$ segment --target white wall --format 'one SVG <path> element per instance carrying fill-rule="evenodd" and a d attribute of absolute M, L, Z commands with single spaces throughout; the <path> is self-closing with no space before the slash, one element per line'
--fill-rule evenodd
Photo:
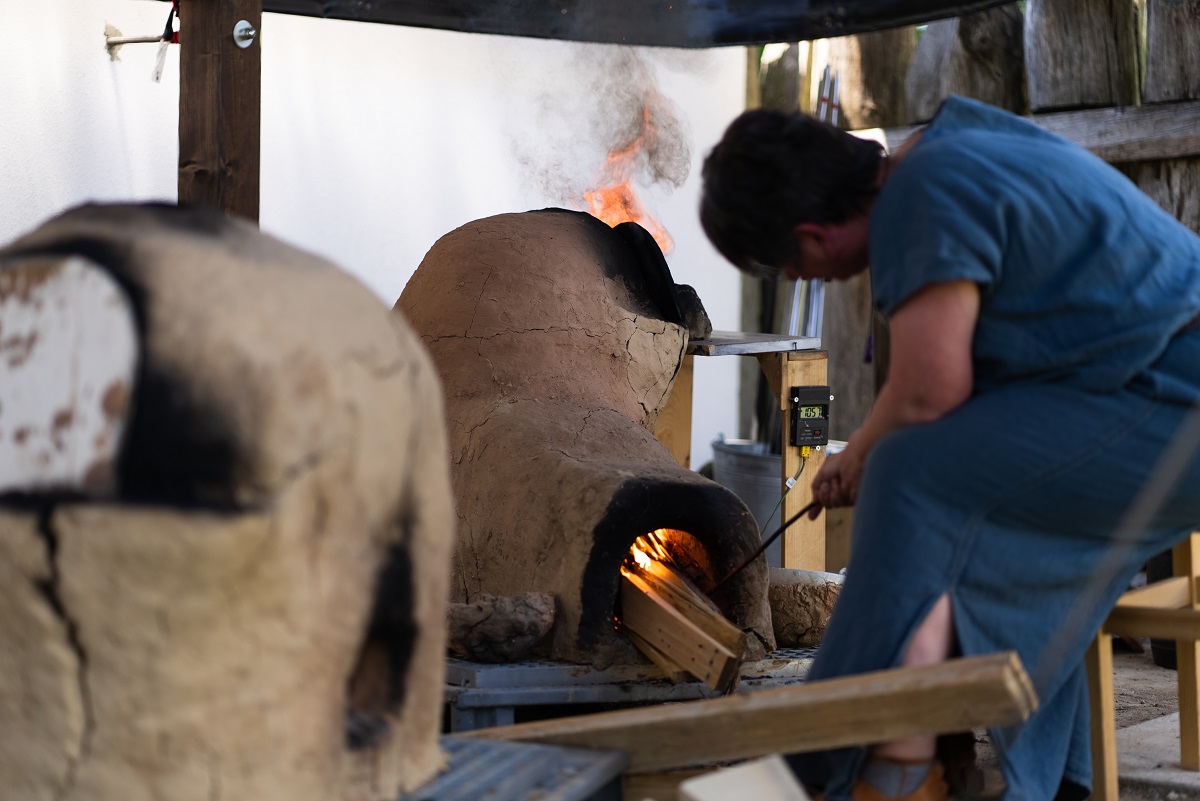
<path fill-rule="evenodd" d="M 690 172 L 678 188 L 640 181 L 642 200 L 677 242 L 668 259 L 677 282 L 695 285 L 717 329 L 738 328 L 738 277 L 709 246 L 697 222 L 699 165 L 708 149 L 743 106 L 745 71 L 742 48 L 698 51 L 634 49 L 463 34 L 268 14 L 262 24 L 263 67 L 261 228 L 334 261 L 356 275 L 390 305 L 435 239 L 462 224 L 487 215 L 556 205 L 577 207 L 580 190 L 590 188 L 633 107 L 655 94 L 680 143 L 689 147 Z M 0 52 L 0 244 L 74 204 L 90 200 L 176 199 L 178 48 L 171 47 L 160 84 L 150 80 L 158 45 L 125 45 L 114 63 L 103 46 L 106 22 L 127 35 L 153 35 L 162 30 L 169 6 L 147 0 L 0 0 L 7 38 Z M 737 433 L 736 360 L 728 357 L 697 360 L 692 461 L 696 467 L 711 458 L 710 441 L 719 433 Z"/>

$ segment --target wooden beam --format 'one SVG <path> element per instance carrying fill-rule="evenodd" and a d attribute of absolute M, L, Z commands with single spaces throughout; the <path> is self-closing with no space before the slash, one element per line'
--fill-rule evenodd
<path fill-rule="evenodd" d="M 1143 107 L 1119 107 L 1032 115 L 1026 118 L 1046 129 L 1078 144 L 1108 162 L 1116 163 L 1154 159 L 1168 159 L 1200 155 L 1200 101 L 1191 100 Z M 918 126 L 882 129 L 865 129 L 853 131 L 855 135 L 878 142 L 892 152 L 906 139 L 919 130 Z"/>
<path fill-rule="evenodd" d="M 716 691 L 728 690 L 736 680 L 741 656 L 733 653 L 677 609 L 640 576 L 623 573 L 620 586 L 621 626 L 633 632 L 673 663 L 703 681 Z"/>
<path fill-rule="evenodd" d="M 235 25 L 244 20 L 257 33 L 262 25 L 262 0 L 184 0 L 180 6 L 180 87 L 178 203 L 204 205 L 257 222 L 259 214 L 261 83 L 261 49 L 256 35 L 247 47 L 240 47 L 234 37 Z"/>
<path fill-rule="evenodd" d="M 474 731 L 463 735 L 626 751 L 631 773 L 644 773 L 769 755 L 864 745 L 921 735 L 968 731 L 975 728 L 1014 725 L 1027 719 L 1038 704 L 1028 676 L 1014 652 L 962 658 L 927 667 L 893 669 L 724 698 L 558 719 Z"/>
<path fill-rule="evenodd" d="M 1181 609 L 1191 604 L 1191 579 L 1186 576 L 1175 576 L 1175 577 L 1150 584 L 1124 593 L 1114 606 L 1122 608 L 1142 608 Z"/>
<path fill-rule="evenodd" d="M 1121 636 L 1144 637 L 1189 642 L 1200 641 L 1200 610 L 1186 609 L 1165 609 L 1141 607 L 1124 607 L 1118 606 L 1113 609 L 1104 625 L 1104 631 Z"/>
<path fill-rule="evenodd" d="M 797 474 L 803 460 L 800 448 L 789 445 L 791 425 L 789 390 L 794 386 L 828 386 L 828 353 L 824 351 L 791 351 L 757 355 L 761 368 L 768 380 L 782 414 L 782 440 L 784 444 L 782 458 L 781 493 L 786 492 L 777 525 L 789 519 L 813 500 L 810 482 L 825 461 L 825 449 L 814 449 L 804 463 L 804 472 L 795 487 L 788 491 L 786 481 Z M 825 514 L 823 510 L 814 521 L 805 517 L 795 523 L 782 535 L 781 552 L 781 566 L 785 568 L 824 571 L 826 567 L 826 547 Z M 836 405 L 831 405 L 831 416 L 837 414 Z M 769 527 L 764 536 L 772 534 L 775 527 Z"/>

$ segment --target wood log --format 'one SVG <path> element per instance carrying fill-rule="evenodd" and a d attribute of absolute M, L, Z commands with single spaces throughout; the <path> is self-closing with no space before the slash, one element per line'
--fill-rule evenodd
<path fill-rule="evenodd" d="M 652 646 L 657 660 L 662 657 L 699 679 L 715 690 L 723 692 L 730 690 L 736 680 L 741 661 L 741 649 L 736 654 L 711 632 L 719 627 L 717 620 L 729 624 L 718 614 L 702 612 L 700 605 L 691 605 L 679 602 L 679 598 L 663 592 L 658 585 L 635 573 L 623 573 L 620 586 L 621 626 Z M 740 638 L 742 632 L 734 629 Z M 679 603 L 682 609 L 671 602 Z"/>
<path fill-rule="evenodd" d="M 1034 111 L 1137 105 L 1139 100 L 1139 78 L 1135 5 L 1127 0 L 1027 0 L 1025 11 L 1025 56 L 1030 107 Z"/>
<path fill-rule="evenodd" d="M 517 662 L 528 658 L 536 645 L 543 640 L 553 626 L 555 615 L 555 596 L 545 593 L 528 592 L 513 596 L 497 596 L 483 594 L 470 604 L 450 603 L 447 608 L 448 648 L 451 653 L 473 661 L 486 663 Z"/>
<path fill-rule="evenodd" d="M 770 755 L 866 745 L 919 735 L 938 734 L 1017 724 L 1027 719 L 1038 705 L 1031 683 L 1015 652 L 955 659 L 933 666 L 892 669 L 723 698 L 573 717 L 478 730 L 463 735 L 625 751 L 629 756 L 628 773 L 645 773 Z"/>

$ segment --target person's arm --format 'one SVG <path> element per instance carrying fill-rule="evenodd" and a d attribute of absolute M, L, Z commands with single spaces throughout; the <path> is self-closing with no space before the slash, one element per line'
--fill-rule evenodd
<path fill-rule="evenodd" d="M 862 427 L 852 434 L 844 451 L 829 457 L 813 481 L 814 498 L 825 507 L 852 505 L 856 499 L 864 461 L 874 444 L 882 437 L 895 429 L 938 419 L 967 400 L 973 389 L 972 341 L 980 304 L 979 288 L 975 283 L 963 280 L 929 285 L 904 302 L 890 317 L 890 349 L 889 376 Z"/>

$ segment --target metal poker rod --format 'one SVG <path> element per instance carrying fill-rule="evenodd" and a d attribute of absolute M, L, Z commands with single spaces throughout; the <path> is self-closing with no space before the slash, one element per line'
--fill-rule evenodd
<path fill-rule="evenodd" d="M 756 559 L 789 527 L 800 518 L 814 509 L 820 507 L 820 503 L 814 500 L 808 504 L 786 521 L 772 534 L 741 564 L 722 579 L 706 593 L 710 596 L 731 579 L 743 570 Z"/>

